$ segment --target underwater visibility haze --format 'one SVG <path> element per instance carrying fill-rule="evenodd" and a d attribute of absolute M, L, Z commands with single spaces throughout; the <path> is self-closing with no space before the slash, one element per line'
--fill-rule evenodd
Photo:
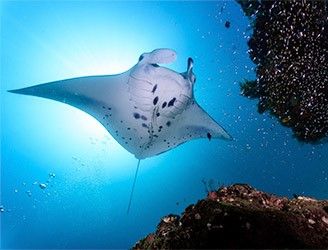
<path fill-rule="evenodd" d="M 243 80 L 256 78 L 256 66 L 249 57 L 248 42 L 253 34 L 252 24 L 236 1 L 126 2 L 25 1 L 21 2 L 1 1 L 1 153 L 1 248 L 129 248 L 155 228 L 159 219 L 167 214 L 179 214 L 190 204 L 207 195 L 206 189 L 234 183 L 247 183 L 257 188 L 283 196 L 306 195 L 321 199 L 328 199 L 328 147 L 324 140 L 314 143 L 299 142 L 289 128 L 282 126 L 277 118 L 268 113 L 258 114 L 256 101 L 242 97 L 240 87 Z M 131 206 L 127 214 L 132 186 L 134 190 Z M 136 181 L 135 174 L 137 164 L 139 173 Z M 216 138 L 233 140 L 212 140 Z"/>

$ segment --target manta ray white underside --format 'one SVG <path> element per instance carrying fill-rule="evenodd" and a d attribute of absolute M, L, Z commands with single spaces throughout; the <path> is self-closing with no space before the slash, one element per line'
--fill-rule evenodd
<path fill-rule="evenodd" d="M 159 66 L 158 64 L 170 63 L 176 59 L 176 52 L 170 49 L 157 49 L 149 53 L 145 53 L 141 55 L 137 64 L 126 72 L 116 75 L 92 76 L 62 80 L 11 91 L 10 92 L 47 98 L 62 102 L 78 108 L 95 117 L 122 146 L 137 158 L 141 159 L 160 154 L 190 140 L 198 138 L 213 138 L 230 139 L 229 134 L 200 107 L 194 98 L 193 91 L 195 76 L 193 72 L 193 62 L 191 58 L 188 59 L 187 72 L 179 73 L 167 68 Z"/>

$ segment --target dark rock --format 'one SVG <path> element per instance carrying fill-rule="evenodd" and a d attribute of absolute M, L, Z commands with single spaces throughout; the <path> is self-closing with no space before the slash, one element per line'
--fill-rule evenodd
<path fill-rule="evenodd" d="M 328 249 L 328 201 L 320 201 L 306 197 L 298 197 L 290 200 L 259 191 L 247 185 L 241 184 L 236 184 L 228 187 L 223 187 L 216 191 L 212 191 L 207 198 L 187 207 L 181 217 L 174 215 L 164 216 L 158 226 L 156 232 L 139 241 L 133 248 L 138 249 L 145 249 L 218 248 L 312 248 Z"/>

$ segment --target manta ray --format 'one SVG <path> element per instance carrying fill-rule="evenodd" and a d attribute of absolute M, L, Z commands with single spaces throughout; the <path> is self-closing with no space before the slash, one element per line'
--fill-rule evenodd
<path fill-rule="evenodd" d="M 144 53 L 140 56 L 137 64 L 130 69 L 120 74 L 81 77 L 56 81 L 15 90 L 10 90 L 9 92 L 46 98 L 69 104 L 89 114 L 99 121 L 120 145 L 135 156 L 138 160 L 137 168 L 130 197 L 129 210 L 136 179 L 141 159 L 143 159 L 157 155 L 172 149 L 192 139 L 203 138 L 213 139 L 217 138 L 230 140 L 231 136 L 196 102 L 194 95 L 194 89 L 196 77 L 193 71 L 193 58 L 188 58 L 186 72 L 180 73 L 158 65 L 171 63 L 176 60 L 177 55 L 174 50 L 161 48 L 148 53 Z"/>

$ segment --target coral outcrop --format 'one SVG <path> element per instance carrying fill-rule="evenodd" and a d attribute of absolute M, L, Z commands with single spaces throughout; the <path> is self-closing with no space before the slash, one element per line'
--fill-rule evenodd
<path fill-rule="evenodd" d="M 253 34 L 248 42 L 250 59 L 256 64 L 256 81 L 246 81 L 241 84 L 242 94 L 251 98 L 259 98 L 258 109 L 260 113 L 267 111 L 279 119 L 282 124 L 291 128 L 298 139 L 307 142 L 317 142 L 328 135 L 328 0 L 292 0 L 288 1 L 274 0 L 270 1 L 248 0 L 237 0 L 247 17 L 248 16 L 253 27 Z"/>
<path fill-rule="evenodd" d="M 228 187 L 223 187 L 216 191 L 211 191 L 205 199 L 199 201 L 195 204 L 187 207 L 181 217 L 177 215 L 168 215 L 161 219 L 156 231 L 138 242 L 133 249 L 146 249 L 217 248 L 311 248 L 328 249 L 328 201 L 319 201 L 311 198 L 298 196 L 292 199 L 280 197 L 259 191 L 245 184 L 236 184 Z"/>

